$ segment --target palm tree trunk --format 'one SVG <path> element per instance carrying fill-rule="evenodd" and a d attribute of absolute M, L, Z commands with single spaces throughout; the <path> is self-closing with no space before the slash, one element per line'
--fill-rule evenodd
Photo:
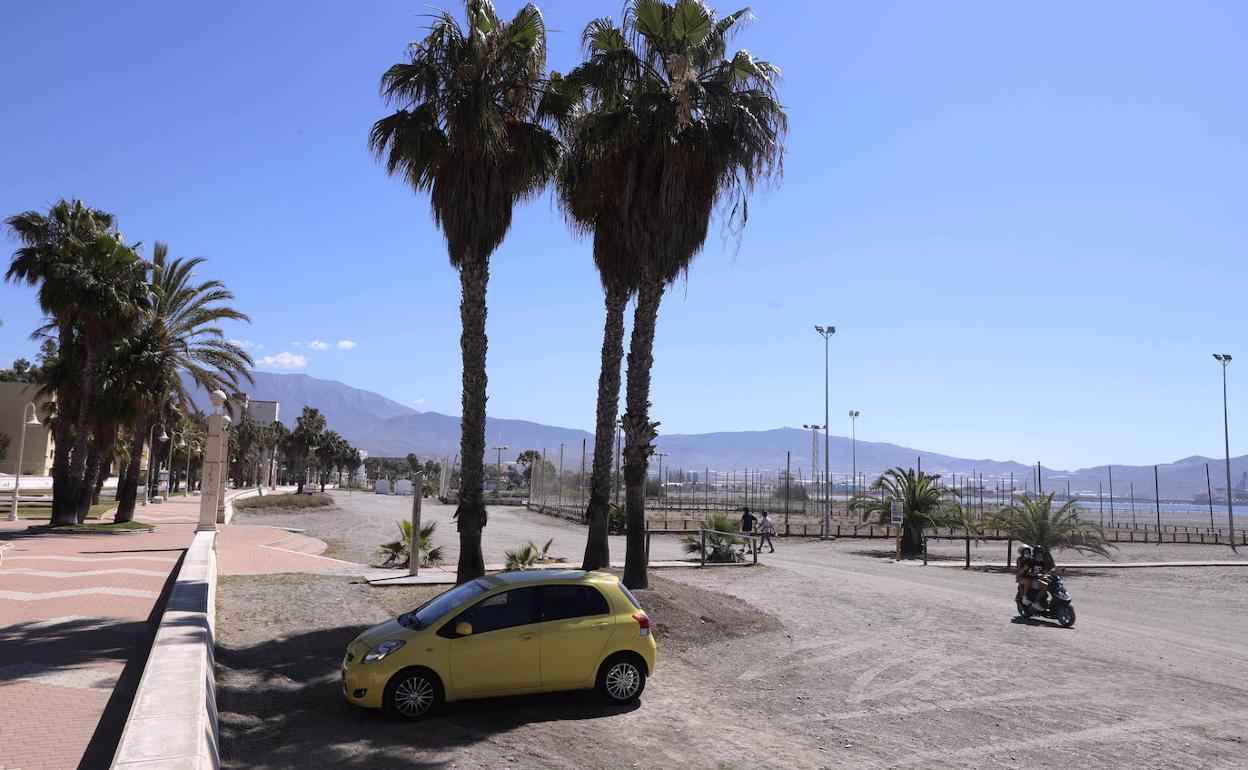
<path fill-rule="evenodd" d="M 101 471 L 101 466 L 105 449 L 103 442 L 99 437 L 95 437 L 90 440 L 84 472 L 84 480 L 80 489 L 76 513 L 77 523 L 81 524 L 85 521 L 90 509 Z"/>
<path fill-rule="evenodd" d="M 610 566 L 608 531 L 613 437 L 618 411 L 624 331 L 624 315 L 629 293 L 626 287 L 614 285 L 607 288 L 605 296 L 606 319 L 604 327 L 597 401 L 597 413 L 589 500 L 586 513 L 589 528 L 582 570 L 597 570 Z"/>
<path fill-rule="evenodd" d="M 456 516 L 460 542 L 457 582 L 461 584 L 484 575 L 484 564 L 481 546 L 482 530 L 486 523 L 486 512 L 482 501 L 485 442 L 487 385 L 486 362 L 487 342 L 486 331 L 486 298 L 489 270 L 487 258 L 473 256 L 463 262 L 460 268 L 461 294 L 462 411 L 461 428 L 462 475 Z"/>
<path fill-rule="evenodd" d="M 57 503 L 57 492 L 54 482 L 53 526 L 58 525 L 58 518 L 63 517 L 70 523 L 78 523 L 82 495 L 88 492 L 88 483 L 93 483 L 94 479 L 86 480 L 86 474 L 91 434 L 90 414 L 97 387 L 96 383 L 101 342 L 95 338 L 99 335 L 88 329 L 85 335 L 82 380 L 79 387 L 77 409 L 73 439 L 69 454 L 69 463 L 65 478 L 63 502 Z"/>
<path fill-rule="evenodd" d="M 153 421 L 147 418 L 136 423 L 131 439 L 129 460 L 124 474 L 124 481 L 119 481 L 117 497 L 118 505 L 114 520 L 117 523 L 133 521 L 141 477 L 140 470 L 144 445 Z"/>
<path fill-rule="evenodd" d="M 645 483 L 649 457 L 654 450 L 653 442 L 657 435 L 657 425 L 649 420 L 649 395 L 653 357 L 653 346 L 658 312 L 664 289 L 663 281 L 647 277 L 639 287 L 629 352 L 626 391 L 626 411 L 622 421 L 625 435 L 624 464 L 627 528 L 624 582 L 628 588 L 643 589 L 648 587 L 647 558 L 645 551 Z"/>

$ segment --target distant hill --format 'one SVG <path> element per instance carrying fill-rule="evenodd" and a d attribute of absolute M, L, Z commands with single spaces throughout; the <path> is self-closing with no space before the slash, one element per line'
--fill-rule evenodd
<path fill-rule="evenodd" d="M 281 421 L 289 427 L 306 404 L 319 408 L 332 428 L 372 455 L 403 456 L 412 451 L 421 456 L 455 456 L 459 450 L 460 417 L 433 412 L 420 412 L 373 392 L 302 374 L 254 373 L 255 384 L 245 388 L 252 399 L 279 400 Z M 793 474 L 811 477 L 811 432 L 788 427 L 769 430 L 661 435 L 657 442 L 658 451 L 666 453 L 664 467 L 720 471 L 752 469 L 774 472 L 784 468 L 786 452 L 790 452 Z M 1016 488 L 1034 487 L 1035 466 L 1011 461 L 960 458 L 888 443 L 857 441 L 857 469 L 870 477 L 891 466 L 913 467 L 921 456 L 923 470 L 948 475 L 982 474 L 988 487 L 1013 473 Z M 549 459 L 556 459 L 562 443 L 565 453 L 565 467 L 579 466 L 582 440 L 591 446 L 593 435 L 585 430 L 552 426 L 521 420 L 490 417 L 487 421 L 487 446 L 506 445 L 505 461 L 527 448 L 545 450 Z M 1201 457 L 1190 457 L 1157 467 L 1163 499 L 1187 499 L 1205 492 L 1205 464 L 1209 462 L 1214 490 L 1226 487 L 1223 462 Z M 1068 481 L 1073 492 L 1096 496 L 1099 482 L 1108 496 L 1108 467 L 1100 466 L 1070 471 L 1042 468 L 1044 490 L 1064 492 Z M 1153 466 L 1113 466 L 1114 497 L 1127 501 L 1133 483 L 1137 500 L 1153 499 Z M 852 442 L 848 437 L 831 436 L 829 464 L 834 475 L 848 475 L 851 467 Z M 1232 459 L 1234 480 L 1248 469 L 1248 455 Z M 201 409 L 208 409 L 207 395 L 197 394 Z M 820 471 L 824 445 L 819 439 Z"/>

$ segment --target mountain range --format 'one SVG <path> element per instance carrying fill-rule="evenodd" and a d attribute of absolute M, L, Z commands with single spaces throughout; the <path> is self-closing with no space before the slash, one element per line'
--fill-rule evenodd
<path fill-rule="evenodd" d="M 280 402 L 280 419 L 290 428 L 304 406 L 315 406 L 326 418 L 328 426 L 373 456 L 455 456 L 459 449 L 460 417 L 430 411 L 421 412 L 376 393 L 302 374 L 257 373 L 247 392 L 250 398 Z M 773 472 L 784 469 L 787 451 L 794 476 L 811 477 L 811 433 L 803 429 L 784 427 L 770 430 L 661 435 L 656 444 L 666 467 L 700 471 L 763 470 Z M 1034 487 L 1036 466 L 1010 461 L 961 458 L 891 443 L 856 441 L 857 469 L 870 477 L 891 466 L 913 467 L 920 457 L 924 471 L 961 476 L 981 473 L 989 489 L 1012 474 L 1017 488 Z M 551 426 L 524 420 L 491 417 L 487 419 L 487 446 L 508 446 L 502 457 L 506 461 L 527 448 L 542 450 L 556 463 L 562 444 L 566 469 L 580 467 L 582 441 L 592 451 L 592 433 L 580 429 Z M 1162 499 L 1187 499 L 1206 492 L 1205 463 L 1209 463 L 1212 488 L 1226 489 L 1223 461 L 1196 456 L 1157 466 Z M 1043 489 L 1064 491 L 1068 482 L 1073 492 L 1096 495 L 1101 488 L 1108 494 L 1109 466 L 1072 470 L 1041 468 Z M 1126 500 L 1133 485 L 1136 499 L 1153 498 L 1153 466 L 1113 466 L 1114 497 Z M 831 436 L 829 462 L 833 475 L 850 474 L 855 446 L 849 437 Z M 1235 486 L 1248 467 L 1248 454 L 1231 460 Z M 207 395 L 198 393 L 199 408 L 208 410 Z"/>

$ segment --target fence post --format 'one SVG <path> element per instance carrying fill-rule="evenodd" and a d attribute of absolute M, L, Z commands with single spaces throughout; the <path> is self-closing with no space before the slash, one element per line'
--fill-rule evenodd
<path fill-rule="evenodd" d="M 1006 565 L 1007 569 L 1012 566 L 1013 560 L 1012 553 L 1013 555 L 1013 542 L 1011 537 L 1007 541 L 1007 554 Z"/>
<path fill-rule="evenodd" d="M 704 568 L 706 563 L 706 556 L 705 552 L 706 542 L 706 533 L 705 529 L 700 529 L 701 547 L 700 551 L 701 557 L 701 567 Z"/>
<path fill-rule="evenodd" d="M 970 562 L 971 555 L 970 553 L 971 549 L 971 538 L 970 540 L 969 532 L 965 537 L 965 569 L 970 569 L 971 560 Z"/>
<path fill-rule="evenodd" d="M 751 545 L 753 552 L 753 562 L 756 566 L 758 564 L 758 560 L 759 550 L 760 541 L 751 536 Z"/>

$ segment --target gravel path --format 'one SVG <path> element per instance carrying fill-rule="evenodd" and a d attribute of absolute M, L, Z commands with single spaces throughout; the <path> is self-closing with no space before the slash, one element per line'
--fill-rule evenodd
<path fill-rule="evenodd" d="M 1073 630 L 1013 616 L 1013 579 L 998 573 L 928 568 L 861 555 L 863 541 L 784 543 L 763 568 L 662 573 L 708 593 L 682 602 L 644 598 L 660 623 L 683 606 L 708 607 L 705 624 L 741 631 L 660 644 L 658 670 L 637 710 L 610 711 L 581 696 L 551 696 L 466 703 L 423 725 L 408 726 L 354 713 L 333 696 L 334 677 L 341 650 L 357 630 L 420 598 L 352 584 L 344 578 L 292 578 L 290 583 L 223 582 L 220 692 L 227 768 L 349 767 L 570 768 L 633 767 L 805 768 L 843 767 L 1002 768 L 1037 765 L 1060 767 L 1242 768 L 1248 760 L 1248 605 L 1248 569 L 1228 568 L 1081 571 L 1067 578 L 1080 617 Z M 774 623 L 749 623 L 750 613 L 720 611 L 723 593 L 774 617 Z M 522 526 L 521 517 L 495 531 Z M 533 531 L 562 524 L 538 522 Z M 496 513 L 490 527 L 508 521 Z"/>

